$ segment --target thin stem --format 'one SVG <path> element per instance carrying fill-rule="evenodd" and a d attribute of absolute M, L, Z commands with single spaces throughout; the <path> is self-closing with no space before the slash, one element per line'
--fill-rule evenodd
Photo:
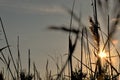
<path fill-rule="evenodd" d="M 6 58 L 5 57 L 2 51 L 0 51 L 3 58 L 5 62 L 5 64 L 6 64 L 9 71 L 13 79 L 14 80 L 15 80 L 14 76 L 11 70 Z"/>
<path fill-rule="evenodd" d="M 30 75 L 30 62 L 31 64 L 30 59 L 30 48 L 28 51 L 28 75 Z"/>
<path fill-rule="evenodd" d="M 81 43 L 81 74 L 83 70 L 82 64 L 83 62 L 83 37 L 84 33 L 83 35 L 84 31 L 84 27 L 82 30 Z M 82 80 L 82 76 L 81 75 L 81 80 Z"/>
<path fill-rule="evenodd" d="M 18 38 L 17 44 L 18 54 L 18 60 L 20 68 L 20 71 L 22 71 L 22 66 L 20 54 L 19 41 L 19 35 Z"/>
<path fill-rule="evenodd" d="M 17 70 L 14 59 L 11 52 L 11 49 L 10 49 L 7 37 L 3 24 L 1 17 L 0 18 L 1 26 L 3 31 L 6 42 L 7 46 L 8 46 L 8 50 L 10 54 L 13 64 L 14 67 L 16 72 L 17 72 Z"/>
<path fill-rule="evenodd" d="M 88 37 L 87 29 L 85 28 L 86 35 L 87 43 L 87 47 L 89 60 L 90 68 L 92 69 L 92 65 L 91 64 L 92 62 L 91 61 L 90 50 L 89 46 Z M 91 72 L 92 75 L 92 70 Z"/>
<path fill-rule="evenodd" d="M 109 26 L 109 14 L 108 16 L 108 46 L 109 58 L 110 63 L 112 64 L 111 56 L 110 49 L 110 45 L 109 32 L 110 32 L 109 29 L 110 31 Z M 113 71 L 111 66 L 111 78 L 113 75 Z"/>

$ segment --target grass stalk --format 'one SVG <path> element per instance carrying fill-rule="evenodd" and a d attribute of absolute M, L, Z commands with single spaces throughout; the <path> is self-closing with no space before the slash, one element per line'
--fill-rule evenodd
<path fill-rule="evenodd" d="M 19 36 L 17 37 L 18 41 L 17 39 L 17 45 L 18 57 L 18 62 L 20 67 L 20 71 L 22 71 L 22 66 L 20 54 L 20 50 L 19 45 L 20 47 L 19 42 Z"/>
<path fill-rule="evenodd" d="M 30 65 L 31 61 L 30 56 L 30 48 L 28 51 L 28 75 L 30 75 Z"/>
<path fill-rule="evenodd" d="M 15 78 L 9 65 L 6 58 L 5 57 L 2 51 L 0 51 L 3 58 L 8 69 L 10 73 L 13 80 L 15 80 Z"/>
<path fill-rule="evenodd" d="M 0 16 L 0 21 L 3 32 L 7 46 L 8 46 L 8 50 L 10 54 L 13 64 L 15 70 L 17 73 L 17 70 L 13 56 L 10 48 L 9 45 L 6 33 L 4 27 L 1 17 Z"/>
<path fill-rule="evenodd" d="M 20 55 L 19 50 L 19 38 L 18 36 L 17 45 L 18 56 L 17 65 L 17 79 L 19 80 L 19 70 L 20 70 L 19 66 L 20 58 L 19 60 Z"/>
<path fill-rule="evenodd" d="M 91 62 L 92 64 L 91 59 L 90 50 L 89 46 L 88 37 L 87 29 L 85 27 L 85 31 L 87 43 L 87 47 L 89 60 L 90 67 L 92 70 L 92 67 Z M 92 76 L 92 72 L 91 70 L 91 74 Z"/>
<path fill-rule="evenodd" d="M 85 64 L 83 62 L 73 55 L 71 56 L 74 58 L 81 63 L 81 64 L 92 72 L 95 73 L 92 69 Z"/>
<path fill-rule="evenodd" d="M 39 73 L 38 72 L 37 68 L 36 67 L 35 63 L 33 63 L 34 71 L 34 80 L 36 80 L 35 75 L 36 75 L 37 76 L 37 80 L 42 80 Z M 36 73 L 37 74 L 35 74 L 35 73 Z"/>
<path fill-rule="evenodd" d="M 82 64 L 83 62 L 83 39 L 84 31 L 84 27 L 82 30 L 81 43 L 81 74 L 83 70 Z M 81 80 L 82 80 L 82 75 L 80 79 Z"/>
<path fill-rule="evenodd" d="M 33 61 L 33 72 L 34 70 L 33 76 L 34 80 L 36 80 L 36 74 L 35 67 L 35 63 Z"/>
<path fill-rule="evenodd" d="M 49 76 L 48 65 L 48 61 L 47 59 L 46 68 L 46 80 L 49 80 Z"/>
<path fill-rule="evenodd" d="M 110 44 L 109 33 L 110 33 L 109 29 L 110 31 L 109 26 L 109 14 L 108 17 L 108 30 L 107 28 L 108 32 L 108 47 L 109 59 L 110 63 L 112 64 L 111 56 L 110 49 Z M 111 78 L 113 76 L 113 72 L 112 67 L 110 67 L 111 69 L 110 68 L 111 74 Z"/>

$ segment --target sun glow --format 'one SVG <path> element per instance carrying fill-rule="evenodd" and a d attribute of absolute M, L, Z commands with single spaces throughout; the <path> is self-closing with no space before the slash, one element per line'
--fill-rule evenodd
<path fill-rule="evenodd" d="M 106 54 L 104 51 L 102 51 L 99 53 L 99 57 L 102 58 L 106 58 L 107 55 Z"/>

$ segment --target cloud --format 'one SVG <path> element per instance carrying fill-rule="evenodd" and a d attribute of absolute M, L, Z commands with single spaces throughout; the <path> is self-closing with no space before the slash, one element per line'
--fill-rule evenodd
<path fill-rule="evenodd" d="M 35 6 L 31 6 L 27 7 L 29 6 L 24 7 L 24 9 L 31 13 L 45 14 L 66 14 L 66 13 L 63 8 L 57 5 L 50 6 L 48 5 L 44 6 L 46 5 L 42 6 L 37 6 L 33 5 Z"/>
<path fill-rule="evenodd" d="M 12 2 L 5 0 L 6 1 L 1 1 L 0 6 L 1 8 L 0 9 L 1 9 L 14 12 L 19 13 L 34 14 L 62 14 L 62 15 L 66 14 L 66 13 L 62 7 L 58 5 L 54 4 L 53 5 L 45 4 L 36 4 L 32 3 L 28 2 L 30 3 L 25 3 L 21 1 L 22 2 Z"/>

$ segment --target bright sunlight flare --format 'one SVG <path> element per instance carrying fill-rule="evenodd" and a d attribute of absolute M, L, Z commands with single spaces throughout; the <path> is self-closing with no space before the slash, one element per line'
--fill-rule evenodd
<path fill-rule="evenodd" d="M 103 51 L 102 50 L 99 54 L 100 59 L 101 58 L 105 58 L 107 56 L 105 52 Z"/>

